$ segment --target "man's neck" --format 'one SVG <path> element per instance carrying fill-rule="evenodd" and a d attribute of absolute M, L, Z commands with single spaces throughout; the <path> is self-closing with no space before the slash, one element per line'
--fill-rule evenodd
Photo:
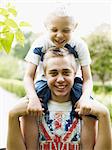
<path fill-rule="evenodd" d="M 55 101 L 61 103 L 66 102 L 70 100 L 70 96 L 66 95 L 68 96 L 57 96 L 59 97 L 52 95 L 52 101 Z"/>

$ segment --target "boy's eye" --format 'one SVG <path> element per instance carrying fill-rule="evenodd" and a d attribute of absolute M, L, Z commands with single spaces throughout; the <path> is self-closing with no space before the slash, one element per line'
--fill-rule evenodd
<path fill-rule="evenodd" d="M 64 29 L 63 31 L 64 33 L 68 33 L 72 31 L 69 29 Z"/>
<path fill-rule="evenodd" d="M 64 72 L 63 75 L 68 76 L 71 74 L 67 72 Z"/>
<path fill-rule="evenodd" d="M 57 32 L 57 29 L 53 28 L 50 30 L 53 32 Z"/>

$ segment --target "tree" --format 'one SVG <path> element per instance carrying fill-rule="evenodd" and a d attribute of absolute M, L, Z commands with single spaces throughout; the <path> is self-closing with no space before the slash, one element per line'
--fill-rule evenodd
<path fill-rule="evenodd" d="M 106 36 L 106 34 L 102 33 L 100 32 L 99 34 L 98 32 L 93 34 L 92 34 L 89 36 L 87 40 L 90 52 L 92 59 L 92 73 L 97 75 L 98 76 L 100 80 L 103 84 L 104 86 L 105 81 L 110 80 L 112 76 L 112 72 L 111 74 L 112 68 L 112 46 L 111 41 L 109 37 L 110 36 Z M 108 35 L 108 32 L 107 34 Z"/>
<path fill-rule="evenodd" d="M 1 17 L 0 24 L 0 50 L 4 50 L 8 53 L 10 52 L 12 45 L 12 44 L 15 38 L 22 46 L 24 46 L 24 44 L 25 38 L 23 33 L 21 29 L 23 27 L 30 26 L 29 23 L 22 21 L 18 23 L 17 22 L 16 20 L 17 12 L 14 6 L 12 6 L 9 2 L 6 6 L 6 8 L 1 8 L 0 6 L 0 19 Z"/>

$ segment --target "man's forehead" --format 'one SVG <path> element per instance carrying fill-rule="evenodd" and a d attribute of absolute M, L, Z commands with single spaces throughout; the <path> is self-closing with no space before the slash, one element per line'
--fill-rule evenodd
<path fill-rule="evenodd" d="M 64 70 L 68 70 L 66 69 L 70 70 L 74 69 L 72 61 L 73 61 L 72 57 L 69 57 L 69 55 L 62 57 L 53 57 L 49 58 L 46 62 L 46 69 L 49 70 L 61 70 L 59 69 Z"/>

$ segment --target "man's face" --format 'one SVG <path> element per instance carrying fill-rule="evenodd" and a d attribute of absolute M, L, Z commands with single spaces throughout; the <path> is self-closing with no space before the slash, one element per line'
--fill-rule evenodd
<path fill-rule="evenodd" d="M 56 17 L 56 16 L 52 18 L 49 22 L 49 23 L 47 27 L 48 27 L 49 35 L 51 40 L 55 45 L 55 46 L 59 48 L 64 47 L 64 46 L 71 38 L 72 33 L 74 29 L 73 21 L 68 17 Z"/>
<path fill-rule="evenodd" d="M 49 87 L 51 91 L 52 99 L 57 101 L 60 102 L 64 102 L 69 100 L 70 92 L 74 82 L 75 71 L 71 64 L 70 57 L 68 56 L 64 57 L 55 57 L 51 58 L 47 61 L 46 70 L 46 76 L 48 84 Z"/>

